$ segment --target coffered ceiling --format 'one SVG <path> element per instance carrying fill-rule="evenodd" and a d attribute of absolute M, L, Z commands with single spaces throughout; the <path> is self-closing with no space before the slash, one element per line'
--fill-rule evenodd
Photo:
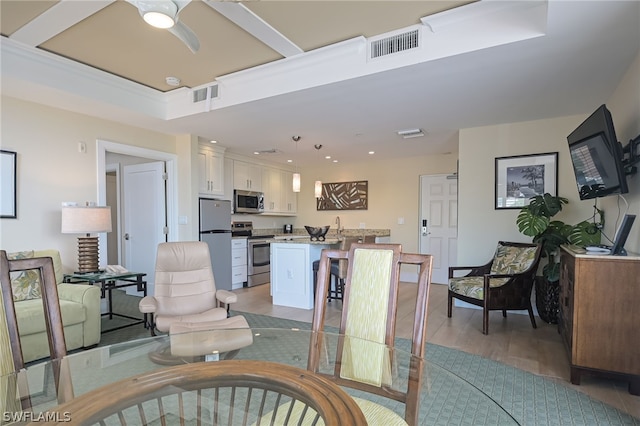
<path fill-rule="evenodd" d="M 194 32 L 201 46 L 195 53 L 168 31 L 146 25 L 134 4 L 124 0 L 0 1 L 0 28 L 3 38 L 3 93 L 169 133 L 189 133 L 216 140 L 231 151 L 252 156 L 254 151 L 275 151 L 266 159 L 282 163 L 296 154 L 301 162 L 318 160 L 313 144 L 324 144 L 323 152 L 341 161 L 359 161 L 369 150 L 388 157 L 427 155 L 457 150 L 456 132 L 462 128 L 589 112 L 606 100 L 640 49 L 640 4 L 634 1 L 523 1 L 280 1 L 260 0 L 244 2 L 190 1 L 179 14 L 179 20 Z M 177 93 L 216 83 L 222 94 L 205 109 L 173 108 L 181 113 L 155 114 L 136 106 L 117 105 L 95 98 L 90 109 L 73 94 L 68 100 L 58 87 L 53 97 L 40 87 L 49 85 L 35 79 L 16 71 L 12 55 L 5 55 L 6 49 L 43 55 L 39 63 L 61 60 L 88 69 L 93 73 L 119 77 L 140 86 L 165 103 L 174 102 Z M 379 37 L 418 28 L 422 53 L 397 54 L 377 63 L 359 54 Z M 254 90 L 256 96 L 238 95 L 249 85 L 237 81 L 242 70 L 254 70 L 263 90 Z M 397 130 L 423 128 L 425 137 L 402 140 Z M 178 87 L 167 85 L 167 76 L 181 79 Z M 521 4 L 513 14 L 506 14 L 505 6 Z M 290 137 L 294 135 L 303 137 L 296 148 Z M 319 69 L 321 76 L 308 77 Z"/>

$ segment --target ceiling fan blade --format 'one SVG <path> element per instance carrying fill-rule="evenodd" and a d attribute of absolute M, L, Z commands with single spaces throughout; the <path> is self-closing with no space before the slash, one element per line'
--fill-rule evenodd
<path fill-rule="evenodd" d="M 199 50 L 200 46 L 199 40 L 193 31 L 188 27 L 179 21 L 177 21 L 175 25 L 167 30 L 179 39 L 194 53 L 195 53 Z"/>

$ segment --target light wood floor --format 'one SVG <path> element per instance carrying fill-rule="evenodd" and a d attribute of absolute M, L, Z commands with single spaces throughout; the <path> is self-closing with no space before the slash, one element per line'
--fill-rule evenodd
<path fill-rule="evenodd" d="M 640 419 L 640 396 L 633 396 L 628 393 L 628 386 L 626 382 L 583 376 L 580 386 L 570 385 L 568 356 L 557 331 L 557 326 L 548 324 L 536 317 L 538 328 L 533 330 L 527 315 L 508 313 L 507 318 L 503 318 L 501 312 L 491 312 L 488 336 L 482 334 L 482 314 L 480 310 L 454 307 L 452 318 L 446 318 L 447 288 L 443 285 L 433 284 L 430 290 L 428 312 L 427 342 L 475 354 L 525 370 L 563 383 L 594 398 L 607 403 Z M 234 310 L 306 322 L 311 322 L 312 311 L 272 305 L 268 284 L 255 287 L 234 290 L 238 295 L 238 302 L 231 306 Z M 415 299 L 416 285 L 408 283 L 401 283 L 397 322 L 397 337 L 409 338 L 413 321 L 413 303 Z M 341 301 L 331 301 L 326 321 L 328 325 L 338 326 L 341 312 Z"/>

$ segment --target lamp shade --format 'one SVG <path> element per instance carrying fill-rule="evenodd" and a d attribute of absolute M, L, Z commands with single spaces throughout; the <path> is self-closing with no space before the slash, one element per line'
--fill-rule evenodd
<path fill-rule="evenodd" d="M 300 188 L 301 184 L 300 175 L 299 173 L 294 173 L 293 176 L 292 186 L 293 192 L 300 192 Z"/>
<path fill-rule="evenodd" d="M 86 234 L 108 232 L 112 232 L 111 213 L 110 206 L 97 207 L 99 206 L 66 206 L 62 208 L 61 233 L 68 234 Z"/>
<path fill-rule="evenodd" d="M 314 192 L 315 198 L 320 198 L 322 195 L 322 181 L 318 180 L 316 180 L 314 186 Z"/>

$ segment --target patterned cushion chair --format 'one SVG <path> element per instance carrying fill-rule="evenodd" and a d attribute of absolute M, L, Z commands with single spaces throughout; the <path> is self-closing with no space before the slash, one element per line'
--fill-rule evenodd
<path fill-rule="evenodd" d="M 448 311 L 448 317 L 452 316 L 452 302 L 455 298 L 483 308 L 483 334 L 488 334 L 489 324 L 488 320 L 489 310 L 501 310 L 505 318 L 507 310 L 527 310 L 533 327 L 536 328 L 531 302 L 531 291 L 541 255 L 541 244 L 536 244 L 499 241 L 493 259 L 484 265 L 478 266 L 457 266 L 449 268 Z M 468 270 L 467 275 L 455 277 L 455 272 Z"/>

